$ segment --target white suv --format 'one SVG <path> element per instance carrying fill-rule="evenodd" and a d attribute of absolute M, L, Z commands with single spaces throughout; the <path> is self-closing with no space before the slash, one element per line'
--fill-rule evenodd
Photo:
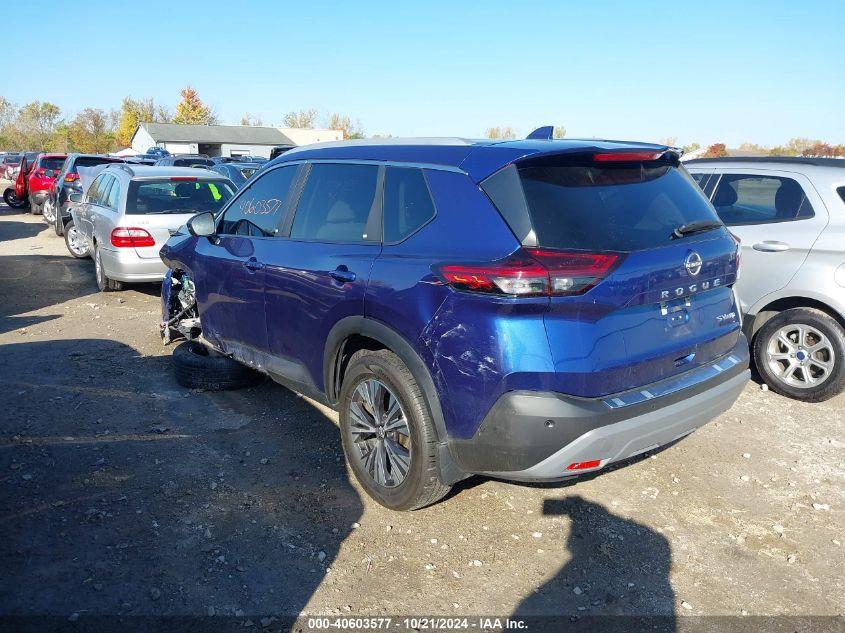
<path fill-rule="evenodd" d="M 774 391 L 800 400 L 821 401 L 833 396 L 845 389 L 845 160 L 812 158 L 760 157 L 689 160 L 684 164 L 714 205 L 721 219 L 741 241 L 742 264 L 740 281 L 735 286 L 744 318 L 744 328 L 751 344 L 754 361 L 759 374 Z"/>

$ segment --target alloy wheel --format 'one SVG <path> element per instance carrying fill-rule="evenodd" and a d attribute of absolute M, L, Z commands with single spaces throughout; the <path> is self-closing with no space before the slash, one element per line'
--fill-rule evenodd
<path fill-rule="evenodd" d="M 67 235 L 67 243 L 73 253 L 78 256 L 84 256 L 88 248 L 84 235 L 75 226 L 71 226 L 68 230 Z"/>
<path fill-rule="evenodd" d="M 836 360 L 834 349 L 828 337 L 816 328 L 805 324 L 795 323 L 780 328 L 770 337 L 766 350 L 768 366 L 775 377 L 786 385 L 799 389 L 817 387 L 826 381 L 832 374 Z"/>
<path fill-rule="evenodd" d="M 370 378 L 358 384 L 352 395 L 349 407 L 350 432 L 355 450 L 354 455 L 373 482 L 383 487 L 392 488 L 398 486 L 405 480 L 411 465 L 411 444 L 410 431 L 406 415 L 394 393 L 378 379 Z"/>
<path fill-rule="evenodd" d="M 52 201 L 48 198 L 45 202 L 42 209 L 42 215 L 45 221 L 49 224 L 51 224 L 55 221 L 54 208 Z"/>

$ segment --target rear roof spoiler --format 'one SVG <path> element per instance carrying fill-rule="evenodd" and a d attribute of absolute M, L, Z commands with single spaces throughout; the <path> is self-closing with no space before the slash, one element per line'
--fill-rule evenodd
<path fill-rule="evenodd" d="M 553 140 L 554 128 L 553 126 L 544 126 L 536 129 L 529 134 L 525 139 L 532 140 Z"/>

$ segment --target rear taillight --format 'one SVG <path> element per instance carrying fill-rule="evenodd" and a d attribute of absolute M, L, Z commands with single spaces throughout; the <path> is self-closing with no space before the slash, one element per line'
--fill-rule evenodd
<path fill-rule="evenodd" d="M 741 238 L 729 230 L 728 231 L 730 236 L 736 245 L 735 263 L 736 273 L 736 280 L 738 281 L 740 277 L 741 265 Z"/>
<path fill-rule="evenodd" d="M 64 182 L 70 183 L 79 180 L 79 175 L 80 174 L 71 172 L 72 173 L 67 173 L 64 178 Z"/>
<path fill-rule="evenodd" d="M 111 244 L 116 247 L 144 247 L 155 246 L 155 240 L 144 228 L 128 227 L 126 228 L 120 227 L 114 229 L 111 233 Z"/>
<path fill-rule="evenodd" d="M 621 261 L 622 255 L 614 253 L 589 253 L 577 251 L 562 251 L 534 248 L 519 250 L 506 259 L 486 264 L 447 264 L 439 267 L 439 273 L 447 283 L 460 290 L 519 297 L 534 296 L 562 296 L 584 294 L 608 275 Z"/>

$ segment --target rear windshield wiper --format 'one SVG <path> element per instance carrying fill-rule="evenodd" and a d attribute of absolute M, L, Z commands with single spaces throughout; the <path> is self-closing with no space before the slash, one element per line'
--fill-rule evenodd
<path fill-rule="evenodd" d="M 714 220 L 701 220 L 685 224 L 682 225 L 674 229 L 671 236 L 672 239 L 678 239 L 696 233 L 711 230 L 723 226 L 722 222 Z"/>

